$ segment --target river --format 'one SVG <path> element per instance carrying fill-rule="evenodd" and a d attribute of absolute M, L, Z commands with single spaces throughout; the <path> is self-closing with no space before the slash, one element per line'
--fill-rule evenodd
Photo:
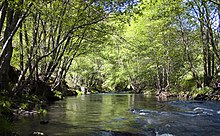
<path fill-rule="evenodd" d="M 50 136 L 133 136 L 174 136 L 215 136 L 220 135 L 220 102 L 210 101 L 188 101 L 171 99 L 173 100 L 159 100 L 155 97 L 151 97 L 143 95 L 125 94 L 97 94 L 95 95 L 84 95 L 76 97 L 68 97 L 64 100 L 55 102 L 55 103 L 48 107 L 48 114 L 44 116 L 25 117 L 14 123 L 14 128 L 17 132 L 19 134 L 23 136 L 27 136 L 34 132 L 42 132 Z M 43 120 L 48 120 L 50 123 L 43 125 L 39 123 Z"/>

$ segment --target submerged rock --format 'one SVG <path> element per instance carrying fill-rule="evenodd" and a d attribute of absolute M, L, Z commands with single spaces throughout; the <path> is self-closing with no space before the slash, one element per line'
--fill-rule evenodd
<path fill-rule="evenodd" d="M 157 132 L 156 131 L 156 136 L 175 136 L 172 134 L 167 133 L 163 134 L 160 134 Z"/>
<path fill-rule="evenodd" d="M 47 120 L 44 120 L 40 121 L 41 126 L 42 125 L 45 125 L 49 123 L 49 121 Z"/>
<path fill-rule="evenodd" d="M 45 133 L 41 132 L 33 132 L 33 133 L 28 136 L 47 136 Z"/>

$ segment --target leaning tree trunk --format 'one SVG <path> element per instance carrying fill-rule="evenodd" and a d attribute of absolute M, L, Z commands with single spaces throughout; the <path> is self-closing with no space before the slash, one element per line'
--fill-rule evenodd
<path fill-rule="evenodd" d="M 7 84 L 9 81 L 9 74 L 10 62 L 12 55 L 13 50 L 12 45 L 12 38 L 10 38 L 11 33 L 13 30 L 12 26 L 13 24 L 13 17 L 14 11 L 11 9 L 9 9 L 7 14 L 6 27 L 4 34 L 3 44 L 4 42 L 3 48 L 1 52 L 0 61 L 0 81 L 1 87 L 5 88 Z"/>
<path fill-rule="evenodd" d="M 10 70 L 10 64 L 13 51 L 12 42 L 14 36 L 20 26 L 22 22 L 25 18 L 27 14 L 28 10 L 27 10 L 22 14 L 21 10 L 15 9 L 17 10 L 15 10 L 8 6 L 8 1 L 6 0 L 2 3 L 5 5 L 2 5 L 1 12 L 2 12 L 0 20 L 0 34 L 4 36 L 3 37 L 0 41 L 2 47 L 0 55 L 0 88 L 6 88 L 8 83 L 10 82 L 10 76 L 9 78 Z M 21 0 L 17 3 L 19 7 L 20 6 L 23 4 L 23 0 Z M 30 3 L 27 8 L 29 9 L 30 8 L 32 4 Z M 5 30 L 4 27 L 4 23 L 5 25 Z M 4 34 L 2 34 L 3 32 L 4 30 Z M 5 21 L 6 18 L 6 23 Z"/>

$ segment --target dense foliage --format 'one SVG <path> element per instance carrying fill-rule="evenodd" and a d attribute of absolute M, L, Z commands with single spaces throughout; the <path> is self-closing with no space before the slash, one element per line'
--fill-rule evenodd
<path fill-rule="evenodd" d="M 170 94 L 189 96 L 191 95 L 217 93 L 219 80 L 219 33 L 220 29 L 219 18 L 219 13 L 220 7 L 218 1 L 210 1 L 198 0 L 192 1 L 172 0 L 154 1 L 146 0 L 136 6 L 132 18 L 128 23 L 124 24 L 122 29 L 119 29 L 104 42 L 104 49 L 97 54 L 93 52 L 82 57 L 75 59 L 75 66 L 70 70 L 72 75 L 71 80 L 76 81 L 80 78 L 82 82 L 77 82 L 81 86 L 85 86 L 90 90 L 94 89 L 100 91 L 106 90 L 111 91 L 116 91 L 129 90 L 138 93 L 154 89 L 158 95 L 172 95 Z"/>

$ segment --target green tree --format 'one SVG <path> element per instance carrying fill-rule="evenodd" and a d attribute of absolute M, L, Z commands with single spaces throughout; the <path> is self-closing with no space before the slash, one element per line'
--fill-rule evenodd
<path fill-rule="evenodd" d="M 11 57 L 12 59 L 13 48 L 12 44 L 13 38 L 18 29 L 26 17 L 29 11 L 29 9 L 32 5 L 32 3 L 28 1 L 29 2 L 24 2 L 23 0 L 11 1 L 7 0 L 3 0 L 0 4 L 1 15 L 0 22 L 0 43 L 1 47 L 0 62 L 0 84 L 1 88 L 5 88 L 10 80 L 9 74 L 10 72 L 10 67 Z"/>

